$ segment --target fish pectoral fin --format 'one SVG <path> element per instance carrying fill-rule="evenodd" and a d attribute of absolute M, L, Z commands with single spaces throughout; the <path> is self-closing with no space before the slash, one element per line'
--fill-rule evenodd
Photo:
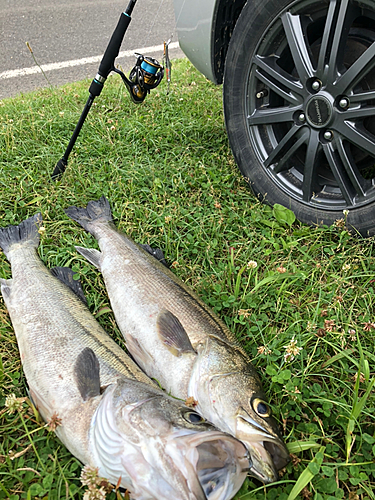
<path fill-rule="evenodd" d="M 4 298 L 6 297 L 10 297 L 11 291 L 12 279 L 4 279 L 0 278 L 0 287 Z"/>
<path fill-rule="evenodd" d="M 143 249 L 148 253 L 154 257 L 166 267 L 169 268 L 169 267 L 166 261 L 163 251 L 159 248 L 153 249 L 150 245 L 146 244 L 140 244 L 139 246 Z"/>
<path fill-rule="evenodd" d="M 78 246 L 75 246 L 76 250 L 92 264 L 99 270 L 101 270 L 100 260 L 101 256 L 101 252 L 95 249 L 91 248 L 86 248 Z"/>
<path fill-rule="evenodd" d="M 126 346 L 130 354 L 134 357 L 137 362 L 141 363 L 144 367 L 149 366 L 154 364 L 154 360 L 152 356 L 140 343 L 133 335 L 127 334 L 126 337 Z"/>
<path fill-rule="evenodd" d="M 179 357 L 183 354 L 190 353 L 196 353 L 184 328 L 178 318 L 174 314 L 167 310 L 162 310 L 157 319 L 157 329 L 159 337 L 172 354 Z"/>
<path fill-rule="evenodd" d="M 80 281 L 73 278 L 75 274 L 70 268 L 66 267 L 55 267 L 50 269 L 51 274 L 64 284 L 69 287 L 87 307 L 87 301 L 82 288 Z"/>
<path fill-rule="evenodd" d="M 92 349 L 88 348 L 84 348 L 78 356 L 74 366 L 74 374 L 76 383 L 83 400 L 85 401 L 93 397 L 100 395 L 100 368 L 98 359 Z"/>

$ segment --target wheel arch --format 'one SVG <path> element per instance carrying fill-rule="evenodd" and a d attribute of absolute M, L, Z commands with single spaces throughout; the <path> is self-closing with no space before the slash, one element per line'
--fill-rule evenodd
<path fill-rule="evenodd" d="M 216 82 L 215 83 L 221 84 L 223 81 L 224 69 L 226 56 L 229 44 L 234 28 L 242 10 L 247 0 L 218 0 L 215 5 L 215 9 L 212 28 L 211 51 L 212 57 L 212 67 Z"/>
<path fill-rule="evenodd" d="M 247 0 L 200 0 L 173 0 L 177 30 L 180 47 L 188 58 L 197 69 L 215 84 L 221 84 L 223 79 L 225 60 L 231 36 L 236 23 Z"/>

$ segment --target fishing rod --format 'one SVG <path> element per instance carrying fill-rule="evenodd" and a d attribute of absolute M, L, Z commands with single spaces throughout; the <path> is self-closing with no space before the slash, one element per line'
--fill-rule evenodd
<path fill-rule="evenodd" d="M 98 71 L 89 88 L 89 97 L 83 110 L 69 143 L 63 156 L 57 163 L 52 174 L 52 179 L 56 180 L 61 177 L 67 166 L 68 159 L 95 98 L 99 96 L 103 88 L 105 82 L 110 72 L 114 72 L 120 75 L 134 103 L 141 103 L 150 91 L 158 86 L 164 75 L 164 69 L 157 60 L 150 57 L 146 57 L 141 54 L 137 54 L 137 60 L 135 65 L 127 78 L 122 71 L 114 66 L 115 59 L 117 58 L 125 33 L 131 21 L 131 15 L 137 0 L 130 0 L 126 10 L 122 13 L 103 56 Z"/>

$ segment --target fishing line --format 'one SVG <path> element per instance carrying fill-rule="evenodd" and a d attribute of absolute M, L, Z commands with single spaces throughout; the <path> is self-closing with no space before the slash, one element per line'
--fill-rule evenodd
<path fill-rule="evenodd" d="M 167 96 L 169 93 L 170 84 L 171 80 L 172 64 L 169 57 L 169 45 L 173 38 L 173 30 L 171 35 L 167 41 L 164 40 L 164 49 L 162 61 L 163 67 L 165 68 L 167 85 Z M 149 41 L 151 33 L 159 17 L 160 11 L 164 3 L 164 0 L 161 0 L 156 14 L 153 19 L 153 22 L 148 32 L 145 44 L 147 46 L 147 42 Z M 181 10 L 180 13 L 181 16 Z M 176 28 L 176 23 L 175 26 Z"/>
<path fill-rule="evenodd" d="M 177 17 L 175 22 L 175 26 L 177 26 L 179 20 L 185 5 L 186 1 L 187 0 L 183 0 L 183 4 L 182 5 L 179 13 Z"/>
<path fill-rule="evenodd" d="M 146 36 L 147 36 L 146 41 L 143 46 L 147 46 L 147 42 L 149 41 L 151 33 L 154 27 L 159 16 L 159 13 L 164 3 L 164 0 L 161 0 L 159 4 L 159 6 L 155 16 L 153 16 L 153 21 L 151 26 Z"/>

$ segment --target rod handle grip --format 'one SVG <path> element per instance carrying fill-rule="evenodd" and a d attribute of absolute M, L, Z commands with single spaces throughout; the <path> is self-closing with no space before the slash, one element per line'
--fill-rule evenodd
<path fill-rule="evenodd" d="M 126 31 L 131 19 L 129 15 L 123 12 L 114 31 L 101 61 L 98 72 L 102 77 L 107 78 L 107 77 L 114 65 L 114 62 L 119 53 L 120 48 Z"/>

